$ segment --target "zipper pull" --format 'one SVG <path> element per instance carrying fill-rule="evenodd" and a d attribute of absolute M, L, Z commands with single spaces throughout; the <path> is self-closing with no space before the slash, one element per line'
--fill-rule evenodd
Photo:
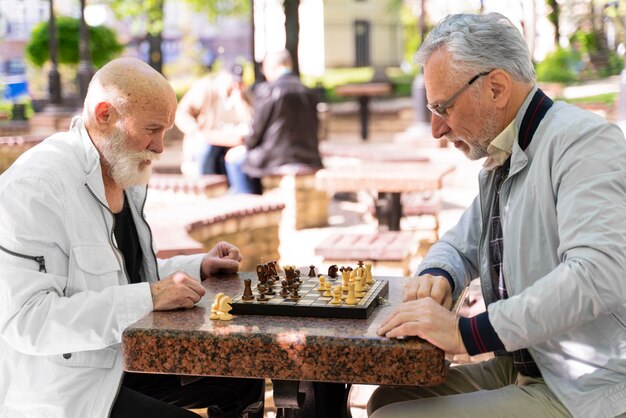
<path fill-rule="evenodd" d="M 46 273 L 45 262 L 45 260 L 43 256 L 38 256 L 34 258 L 37 263 L 39 263 L 39 272 L 43 272 Z"/>

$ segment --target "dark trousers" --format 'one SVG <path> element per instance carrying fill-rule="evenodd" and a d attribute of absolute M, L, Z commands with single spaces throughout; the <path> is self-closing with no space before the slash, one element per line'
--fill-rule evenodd
<path fill-rule="evenodd" d="M 243 410 L 252 403 L 263 400 L 264 394 L 264 380 L 248 379 L 205 377 L 194 379 L 190 383 L 182 385 L 180 377 L 175 375 L 144 374 L 138 373 L 126 373 L 118 395 L 112 409 L 110 418 L 136 418 L 140 417 L 163 418 L 173 418 L 198 417 L 198 415 L 184 408 L 198 409 L 207 408 L 209 417 L 232 418 L 240 418 Z M 256 418 L 262 418 L 263 412 L 262 408 Z"/>

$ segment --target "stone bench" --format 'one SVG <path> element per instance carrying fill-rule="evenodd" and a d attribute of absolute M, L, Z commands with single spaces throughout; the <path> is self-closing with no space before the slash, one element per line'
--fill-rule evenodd
<path fill-rule="evenodd" d="M 41 142 L 44 138 L 43 136 L 35 135 L 25 135 L 21 136 L 0 136 L 0 174 L 7 170 L 19 156 L 27 150 Z"/>
<path fill-rule="evenodd" d="M 432 229 L 435 241 L 439 240 L 439 215 L 443 207 L 443 202 L 440 193 L 436 192 L 425 192 L 421 193 L 406 193 L 401 196 L 403 216 L 431 216 L 433 219 Z"/>
<path fill-rule="evenodd" d="M 262 181 L 264 195 L 285 202 L 285 208 L 281 225 L 285 228 L 299 230 L 307 228 L 324 227 L 328 225 L 328 212 L 329 198 L 327 193 L 316 188 L 315 170 L 308 169 L 282 174 L 277 174 L 270 176 L 263 176 Z"/>
<path fill-rule="evenodd" d="M 226 175 L 205 175 L 194 177 L 177 174 L 168 174 L 154 173 L 151 177 L 149 185 L 151 189 L 169 192 L 173 194 L 191 194 L 199 196 L 212 197 L 225 194 L 228 189 L 228 181 Z"/>
<path fill-rule="evenodd" d="M 167 193 L 150 192 L 145 211 L 149 223 L 153 231 L 158 257 L 165 257 L 182 254 L 192 254 L 207 251 L 220 241 L 227 241 L 239 247 L 244 258 L 241 267 L 241 271 L 254 271 L 260 262 L 280 258 L 279 249 L 279 225 L 284 204 L 262 196 L 250 195 L 227 195 L 215 198 L 208 198 L 191 194 L 182 195 L 173 200 Z"/>
<path fill-rule="evenodd" d="M 382 231 L 374 233 L 334 233 L 315 247 L 315 255 L 323 257 L 324 262 L 334 264 L 353 264 L 357 260 L 371 261 L 374 267 L 379 266 L 385 267 L 400 268 L 404 276 L 408 276 L 410 272 L 410 261 L 417 248 L 417 243 L 415 233 L 408 231 Z"/>

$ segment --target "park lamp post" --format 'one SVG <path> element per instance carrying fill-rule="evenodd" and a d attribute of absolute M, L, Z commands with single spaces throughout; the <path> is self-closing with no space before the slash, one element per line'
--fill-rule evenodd
<path fill-rule="evenodd" d="M 91 64 L 91 59 L 89 47 L 89 29 L 85 19 L 85 14 L 86 0 L 80 0 L 80 26 L 79 30 L 80 34 L 79 39 L 79 58 L 78 75 L 79 97 L 80 101 L 78 105 L 82 104 L 86 96 L 88 87 L 92 77 L 93 77 L 93 72 Z"/>
<path fill-rule="evenodd" d="M 56 25 L 54 11 L 54 4 L 53 0 L 49 0 L 49 14 L 50 12 L 48 29 L 49 43 L 49 52 L 51 67 L 48 76 L 48 81 L 49 103 L 55 105 L 61 105 L 62 103 L 61 85 L 60 76 L 58 69 L 58 57 L 57 42 Z"/>

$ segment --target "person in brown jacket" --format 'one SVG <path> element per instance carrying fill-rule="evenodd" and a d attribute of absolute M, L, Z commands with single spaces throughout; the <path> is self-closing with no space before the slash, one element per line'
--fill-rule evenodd
<path fill-rule="evenodd" d="M 234 65 L 228 70 L 221 70 L 216 73 L 208 75 L 196 81 L 180 101 L 176 114 L 175 125 L 184 133 L 183 146 L 183 161 L 180 170 L 185 174 L 197 175 L 208 174 L 226 174 L 224 163 L 224 157 L 229 148 L 241 144 L 244 136 L 249 132 L 251 120 L 251 107 L 244 94 L 242 79 L 242 66 Z"/>

